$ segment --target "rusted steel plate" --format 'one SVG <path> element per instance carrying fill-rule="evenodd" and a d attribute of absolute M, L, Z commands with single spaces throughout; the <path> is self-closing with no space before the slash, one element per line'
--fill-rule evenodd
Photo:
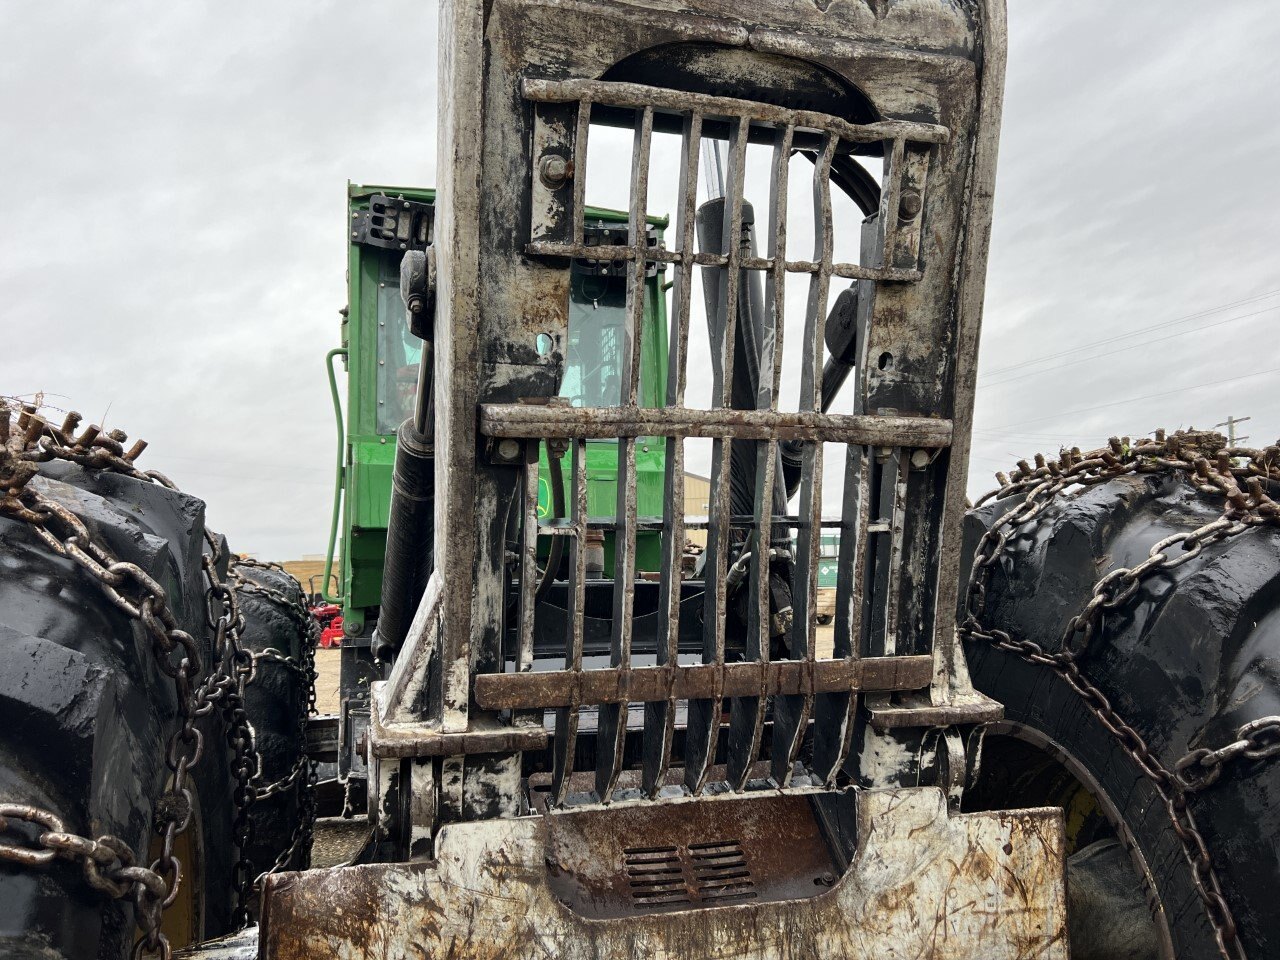
<path fill-rule="evenodd" d="M 671 436 L 774 440 L 824 441 L 877 446 L 941 448 L 951 444 L 952 421 L 937 418 L 830 414 L 760 410 L 620 407 L 550 407 L 538 404 L 481 404 L 480 433 L 491 437 L 593 439 L 645 436 Z"/>
<path fill-rule="evenodd" d="M 450 756 L 546 749 L 551 734 L 542 727 L 515 727 L 487 718 L 482 723 L 473 721 L 469 730 L 443 731 L 436 725 L 418 722 L 386 722 L 383 715 L 386 693 L 385 681 L 372 684 L 372 705 L 369 738 L 370 754 L 376 758 L 392 758 Z"/>
<path fill-rule="evenodd" d="M 817 661 L 779 661 L 634 668 L 476 675 L 474 696 L 483 709 L 497 710 L 596 704 L 751 696 L 810 695 L 815 693 L 913 691 L 929 686 L 934 664 L 928 655 Z"/>
<path fill-rule="evenodd" d="M 391 957 L 453 957 L 462 960 L 516 960 L 554 956 L 563 960 L 717 957 L 721 960 L 760 960 L 785 956 L 908 958 L 919 960 L 1066 960 L 1062 813 L 1057 808 L 951 815 L 939 790 L 919 789 L 860 792 L 856 798 L 856 847 L 842 876 L 836 869 L 810 896 L 769 901 L 745 898 L 729 905 L 697 901 L 656 911 L 637 901 L 634 912 L 588 917 L 564 891 L 575 883 L 590 892 L 601 871 L 636 869 L 635 864 L 595 862 L 582 855 L 560 857 L 575 832 L 594 837 L 621 836 L 614 819 L 628 808 L 448 825 L 439 832 L 436 860 L 277 874 L 266 877 L 261 937 L 264 960 L 380 960 Z M 683 819 L 673 803 L 672 818 L 707 823 L 705 844 L 738 841 L 751 874 L 751 844 L 735 832 L 767 829 L 769 819 L 744 809 L 756 800 L 741 798 L 690 800 Z M 674 828 L 669 844 L 646 835 L 645 850 L 674 848 L 681 857 L 690 840 Z M 619 840 L 598 849 L 654 859 Z M 714 804 L 732 804 L 721 817 L 714 816 Z"/>
<path fill-rule="evenodd" d="M 703 803 L 670 803 L 655 807 L 636 804 L 621 807 L 599 808 L 549 819 L 547 860 L 554 866 L 548 881 L 558 899 L 577 913 L 593 919 L 686 909 L 695 904 L 803 900 L 825 893 L 848 860 L 844 845 L 833 846 L 824 834 L 824 822 L 814 815 L 814 796 L 792 795 L 749 795 Z M 852 815 L 855 801 L 852 794 L 840 794 L 830 800 Z"/>
<path fill-rule="evenodd" d="M 943 704 L 932 704 L 926 695 L 907 695 L 892 701 L 887 697 L 869 697 L 866 705 L 873 725 L 878 730 L 914 727 L 940 727 L 995 722 L 1003 717 L 1004 709 L 1002 704 L 974 690 L 954 691 L 949 701 Z"/>

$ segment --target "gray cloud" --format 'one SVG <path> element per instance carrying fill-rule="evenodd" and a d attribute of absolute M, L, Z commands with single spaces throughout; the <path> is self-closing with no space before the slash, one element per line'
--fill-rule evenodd
<path fill-rule="evenodd" d="M 428 184 L 434 181 L 436 7 L 418 0 L 355 3 L 7 4 L 0 8 L 0 33 L 9 40 L 0 71 L 0 172 L 0 299 L 5 305 L 0 391 L 46 391 L 52 405 L 74 407 L 152 441 L 144 460 L 210 502 L 210 520 L 241 548 L 275 559 L 321 551 L 326 536 L 334 437 L 321 357 L 337 341 L 337 309 L 345 301 L 344 181 Z M 1274 374 L 1097 410 L 1071 411 L 1280 367 L 1273 309 L 1202 332 L 1170 335 L 1280 304 L 1280 296 L 1169 327 L 1165 339 L 1134 350 L 1127 339 L 1030 367 L 1013 365 L 1280 289 L 1280 188 L 1276 182 L 1279 22 L 1267 2 L 1012 2 L 1010 66 L 982 358 L 973 487 L 994 469 L 1057 441 L 1098 442 L 1111 433 L 1217 422 L 1229 414 L 1253 414 L 1249 434 L 1268 443 L 1280 433 L 1280 396 Z"/>
<path fill-rule="evenodd" d="M 1159 426 L 1209 426 L 1231 415 L 1253 415 L 1247 431 L 1260 443 L 1273 442 L 1280 431 L 1278 373 L 1196 389 L 1196 385 L 1280 367 L 1280 348 L 1268 333 L 1280 317 L 1280 296 L 1176 324 L 1171 321 L 1279 289 L 1280 191 L 1273 179 L 1280 134 L 1266 119 L 1276 113 L 1280 68 L 1270 52 L 1280 38 L 1273 7 L 1265 3 L 1014 3 L 1011 12 L 1010 62 L 980 372 L 972 487 L 984 488 L 992 470 L 1036 450 L 1056 450 L 1056 442 L 1098 443 L 1112 433 L 1143 433 Z M 1012 366 L 1157 325 L 1166 325 L 1140 338 L 1122 339 L 1040 364 Z M 1171 393 L 1122 405 L 1119 400 Z"/>
<path fill-rule="evenodd" d="M 429 183 L 434 177 L 435 6 L 414 0 L 371 3 L 259 4 L 8 4 L 0 9 L 0 29 L 10 49 L 0 70 L 0 134 L 5 190 L 0 199 L 0 289 L 9 348 L 0 353 L 0 380 L 6 393 L 46 390 L 50 404 L 78 409 L 152 442 L 143 461 L 209 501 L 210 520 L 240 548 L 279 558 L 323 549 L 332 484 L 333 422 L 321 358 L 338 339 L 338 309 L 345 301 L 345 181 Z"/>

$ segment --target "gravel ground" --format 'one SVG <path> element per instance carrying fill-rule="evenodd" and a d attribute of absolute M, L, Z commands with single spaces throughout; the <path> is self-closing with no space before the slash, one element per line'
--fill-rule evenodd
<path fill-rule="evenodd" d="M 321 818 L 316 820 L 312 846 L 312 868 L 326 868 L 336 866 L 353 858 L 362 848 L 370 833 L 370 823 L 361 816 L 350 820 L 339 818 Z"/>

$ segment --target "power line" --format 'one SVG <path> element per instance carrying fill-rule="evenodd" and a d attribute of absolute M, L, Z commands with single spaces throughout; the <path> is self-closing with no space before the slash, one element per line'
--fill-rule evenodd
<path fill-rule="evenodd" d="M 1158 393 L 1150 394 L 1073 410 L 1063 411 L 1042 417 L 1028 419 L 998 426 L 990 429 L 1000 430 L 1025 424 L 1041 422 L 1112 407 L 1120 406 L 1145 400 L 1177 395 L 1211 386 L 1215 386 L 1280 372 L 1280 366 L 1235 377 L 1189 385 Z"/>
<path fill-rule="evenodd" d="M 1007 432 L 981 432 L 976 430 L 972 432 L 975 438 L 975 445 L 980 444 L 987 446 L 1010 442 L 1023 443 L 1060 443 L 1075 436 L 1068 431 L 1056 434 L 1030 434 L 1011 431 Z"/>
<path fill-rule="evenodd" d="M 1177 324 L 1187 322 L 1240 306 L 1258 302 L 1280 295 L 1280 288 L 1265 293 L 1224 304 L 1175 319 L 1155 324 L 1136 330 L 1095 341 L 1067 350 L 1015 363 L 1005 367 L 985 372 L 985 376 L 994 376 L 1035 364 L 1067 356 L 1100 346 L 1126 339 Z"/>
<path fill-rule="evenodd" d="M 1001 386 L 1041 375 L 1059 369 L 1088 362 L 1092 360 L 1102 359 L 1126 351 L 1146 347 L 1152 344 L 1205 331 L 1216 327 L 1246 319 L 1279 309 L 1279 304 L 1250 313 L 1229 318 L 1212 323 L 1160 337 L 1147 340 L 1091 356 L 1068 361 L 1064 363 L 1012 377 L 993 383 L 984 383 L 979 385 L 979 389 Z"/>

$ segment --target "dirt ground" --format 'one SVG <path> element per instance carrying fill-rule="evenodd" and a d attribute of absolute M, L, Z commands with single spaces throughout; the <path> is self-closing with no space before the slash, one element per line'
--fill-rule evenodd
<path fill-rule="evenodd" d="M 834 641 L 834 630 L 832 625 L 823 626 L 819 625 L 816 631 L 816 656 L 819 658 L 829 658 L 833 655 Z"/>
<path fill-rule="evenodd" d="M 318 675 L 316 680 L 317 712 L 333 714 L 339 711 L 340 652 L 339 648 L 322 648 L 316 650 L 316 670 Z"/>

